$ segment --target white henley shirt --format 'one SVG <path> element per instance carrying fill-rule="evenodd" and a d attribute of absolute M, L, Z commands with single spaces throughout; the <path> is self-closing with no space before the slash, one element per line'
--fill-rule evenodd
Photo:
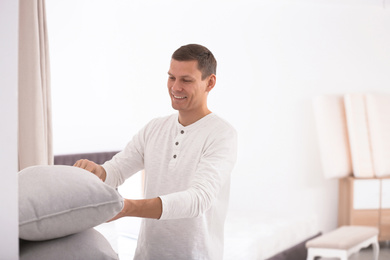
<path fill-rule="evenodd" d="M 224 225 L 228 205 L 230 184 L 230 176 L 236 160 L 237 148 L 237 134 L 233 127 L 215 114 L 212 113 L 188 126 L 183 126 L 179 123 L 177 114 L 152 120 L 128 143 L 124 150 L 119 153 L 111 160 L 103 164 L 107 174 L 106 183 L 113 187 L 119 186 L 128 178 L 140 170 L 145 169 L 145 198 L 161 197 L 163 209 L 160 220 L 148 219 L 143 219 L 141 227 L 134 259 L 141 260 L 204 259 L 217 260 L 223 258 L 223 247 Z"/>

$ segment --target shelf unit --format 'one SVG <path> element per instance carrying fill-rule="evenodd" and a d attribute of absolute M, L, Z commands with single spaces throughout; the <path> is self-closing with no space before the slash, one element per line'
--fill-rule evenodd
<path fill-rule="evenodd" d="M 379 231 L 379 241 L 385 241 L 390 240 L 390 178 L 361 178 L 347 177 L 339 180 L 339 203 L 338 222 L 339 226 L 348 225 L 361 225 L 378 227 Z"/>

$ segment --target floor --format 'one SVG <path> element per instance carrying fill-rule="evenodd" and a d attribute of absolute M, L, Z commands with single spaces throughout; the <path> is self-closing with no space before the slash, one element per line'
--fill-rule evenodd
<path fill-rule="evenodd" d="M 351 255 L 348 260 L 373 260 L 373 253 L 371 247 L 365 249 L 363 249 L 358 253 Z M 379 260 L 389 260 L 390 258 L 390 241 L 386 241 L 388 242 L 381 242 L 380 245 L 380 249 Z M 337 258 L 317 258 L 317 260 L 336 260 L 340 260 Z"/>

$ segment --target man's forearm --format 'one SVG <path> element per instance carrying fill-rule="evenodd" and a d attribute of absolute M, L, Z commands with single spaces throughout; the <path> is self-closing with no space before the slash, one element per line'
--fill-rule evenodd
<path fill-rule="evenodd" d="M 162 213 L 162 203 L 161 199 L 159 197 L 151 199 L 133 200 L 129 200 L 130 207 L 128 208 L 129 212 L 129 216 L 133 216 L 137 217 L 148 218 L 158 219 L 161 217 Z"/>
<path fill-rule="evenodd" d="M 162 213 L 162 202 L 161 200 L 158 196 L 157 198 L 136 200 L 126 199 L 124 201 L 124 206 L 121 212 L 116 216 L 112 219 L 109 221 L 111 221 L 124 217 L 136 217 L 147 218 L 158 219 L 161 217 Z"/>

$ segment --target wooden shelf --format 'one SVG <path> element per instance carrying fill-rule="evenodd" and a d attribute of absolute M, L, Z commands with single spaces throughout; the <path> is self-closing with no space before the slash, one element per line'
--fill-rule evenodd
<path fill-rule="evenodd" d="M 339 226 L 348 225 L 356 225 L 373 226 L 378 227 L 380 232 L 379 236 L 379 240 L 382 241 L 390 240 L 390 209 L 387 202 L 390 198 L 384 197 L 390 195 L 389 191 L 385 192 L 382 190 L 383 182 L 390 182 L 390 178 L 361 178 L 347 177 L 339 180 L 339 201 L 338 224 Z"/>

